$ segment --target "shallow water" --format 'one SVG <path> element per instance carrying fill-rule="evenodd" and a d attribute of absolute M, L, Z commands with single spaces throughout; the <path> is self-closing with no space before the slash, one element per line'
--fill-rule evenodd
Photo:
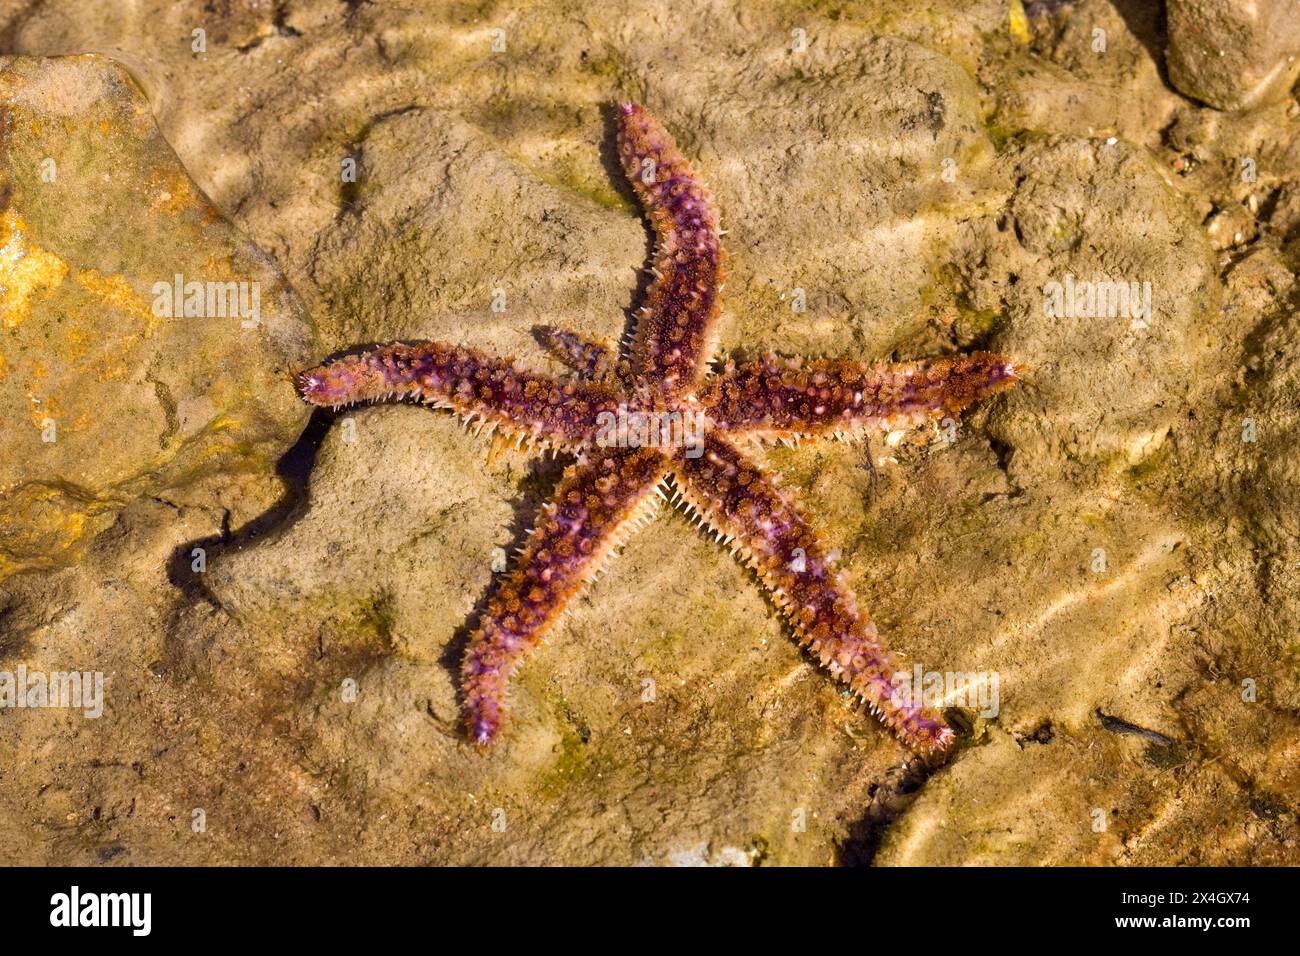
<path fill-rule="evenodd" d="M 484 757 L 463 742 L 455 683 L 460 654 L 501 552 L 511 551 L 559 476 L 559 464 L 491 447 L 428 409 L 382 406 L 309 421 L 278 363 L 254 398 L 275 409 L 255 451 L 221 452 L 182 472 L 147 464 L 81 487 L 97 510 L 0 587 L 0 666 L 105 671 L 107 716 L 93 723 L 56 711 L 0 712 L 8 748 L 26 759 L 0 782 L 0 830 L 15 862 L 90 862 L 125 848 L 131 862 L 660 863 L 1296 863 L 1296 705 L 1292 299 L 1300 149 L 1294 103 L 1221 115 L 1175 94 L 1161 75 L 1157 24 L 1102 3 L 1035 5 L 1026 44 L 1009 33 L 1003 4 L 858 4 L 836 16 L 780 4 L 722 4 L 661 19 L 603 3 L 577 17 L 543 3 L 514 9 L 300 3 L 281 15 L 254 5 L 205 15 L 206 52 L 193 54 L 186 14 L 167 4 L 44 3 L 29 13 L 0 13 L 0 54 L 107 53 L 127 66 L 184 169 L 225 218 L 266 252 L 308 308 L 318 336 L 301 346 L 311 361 L 361 343 L 411 338 L 453 340 L 555 372 L 532 333 L 542 323 L 617 342 L 635 305 L 647 236 L 612 153 L 609 103 L 635 95 L 666 122 L 718 199 L 730 258 L 719 344 L 722 353 L 909 359 L 989 347 L 1027 367 L 1024 385 L 952 425 L 857 444 L 811 443 L 762 453 L 823 528 L 857 598 L 910 669 L 997 678 L 998 701 L 953 700 L 964 743 L 946 764 L 923 771 L 802 654 L 748 572 L 676 513 L 657 517 L 570 610 L 515 680 L 509 736 Z M 1047 315 L 1043 289 L 1072 278 L 1152 283 L 1150 319 Z M 14 489 L 54 486 L 52 513 L 84 513 L 30 453 L 0 499 L 3 521 L 21 527 L 36 507 Z M 138 422 L 81 422 L 87 446 L 116 453 L 143 422 L 168 421 L 142 369 Z M 99 248 L 70 264 L 149 286 L 127 249 Z M 27 435 L 29 412 L 15 390 L 10 435 Z M 195 396 L 219 393 L 191 354 Z M 199 840 L 187 822 L 200 806 L 215 825 Z M 1105 56 L 1089 47 L 1098 23 L 1110 38 Z M 1256 180 L 1239 177 L 1242 155 L 1258 157 Z M 792 22 L 812 41 L 794 53 Z"/>

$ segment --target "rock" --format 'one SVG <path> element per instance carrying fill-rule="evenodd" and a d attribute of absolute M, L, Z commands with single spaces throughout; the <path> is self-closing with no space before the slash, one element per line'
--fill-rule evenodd
<path fill-rule="evenodd" d="M 1194 379 L 1195 357 L 1214 347 L 1204 321 L 1216 310 L 1220 292 L 1211 246 L 1176 192 L 1146 152 L 1124 141 L 1056 137 L 1010 146 L 1000 158 L 1008 177 L 1021 183 L 996 224 L 984 219 L 971 237 L 961 237 L 952 254 L 955 269 L 965 276 L 974 307 L 1013 314 L 997 346 L 1043 372 L 1029 372 L 1035 384 L 1008 397 L 1009 415 L 997 417 L 992 430 L 1017 452 L 1010 466 L 1015 479 L 1035 483 L 1067 471 L 1076 463 L 1135 465 L 1153 452 L 1185 411 L 1169 397 L 1185 392 Z M 1037 414 L 1021 414 L 1021 402 L 1039 406 Z M 1079 404 L 1077 396 L 1087 393 L 1097 400 Z"/>
<path fill-rule="evenodd" d="M 1256 386 L 1245 402 L 1222 420 L 1223 478 L 1247 523 L 1248 531 L 1268 553 L 1277 557 L 1278 571 L 1300 567 L 1295 560 L 1300 540 L 1300 462 L 1291 450 L 1300 419 L 1294 398 L 1300 385 L 1300 334 L 1289 305 L 1265 313 L 1265 319 L 1254 328 L 1249 351 L 1244 355 L 1243 372 Z M 1277 254 L 1266 247 L 1251 254 L 1235 267 L 1229 281 L 1229 307 L 1248 314 L 1252 305 L 1263 312 L 1276 302 L 1286 302 L 1294 292 L 1295 276 Z"/>
<path fill-rule="evenodd" d="M 1156 861 L 1194 866 L 1280 865 L 1288 857 L 1250 839 L 1249 826 L 1226 828 L 1219 839 L 1205 840 L 1206 830 L 1221 828 L 1225 819 L 1266 822 L 1282 816 L 1280 798 L 1239 785 L 1240 771 L 1217 762 L 1198 763 L 1182 740 L 1147 736 L 1140 727 L 1108 732 L 1096 722 L 1071 734 L 1047 729 L 1037 739 L 994 732 L 973 750 L 960 756 L 942 778 L 931 778 L 922 793 L 889 828 L 874 862 L 887 866 L 952 866 L 1153 865 Z"/>
<path fill-rule="evenodd" d="M 1183 93 L 1221 110 L 1246 110 L 1285 97 L 1300 74 L 1300 3 L 1295 0 L 1169 0 L 1167 7 L 1169 37 L 1166 63 L 1171 81 Z"/>
<path fill-rule="evenodd" d="M 0 360 L 0 577 L 28 568 L 51 568 L 71 560 L 86 537 L 107 526 L 126 501 L 142 496 L 184 496 L 186 487 L 223 472 L 267 472 L 296 436 L 306 418 L 288 377 L 312 351 L 313 327 L 296 297 L 267 258 L 236 232 L 194 185 L 157 129 L 144 95 L 121 66 L 97 55 L 51 59 L 0 58 L 0 101 L 4 123 L 0 149 Z"/>

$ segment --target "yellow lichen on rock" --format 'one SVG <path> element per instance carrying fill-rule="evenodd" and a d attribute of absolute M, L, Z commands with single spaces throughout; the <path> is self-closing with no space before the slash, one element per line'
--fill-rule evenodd
<path fill-rule="evenodd" d="M 78 556 L 88 534 L 100 531 L 111 521 L 116 503 L 87 496 L 79 489 L 31 482 L 5 495 L 5 508 L 0 509 L 0 582 L 16 571 L 55 568 L 64 565 Z"/>
<path fill-rule="evenodd" d="M 89 291 L 104 305 L 117 309 L 123 314 L 137 318 L 143 325 L 146 335 L 151 334 L 160 323 L 159 317 L 153 314 L 149 306 L 124 275 L 117 273 L 106 275 L 95 269 L 87 269 L 76 272 L 76 281 Z"/>
<path fill-rule="evenodd" d="M 56 288 L 68 274 L 68 265 L 58 256 L 43 249 L 31 239 L 26 223 L 16 210 L 8 209 L 0 217 L 0 325 L 9 330 L 17 326 L 29 315 L 33 297 Z"/>

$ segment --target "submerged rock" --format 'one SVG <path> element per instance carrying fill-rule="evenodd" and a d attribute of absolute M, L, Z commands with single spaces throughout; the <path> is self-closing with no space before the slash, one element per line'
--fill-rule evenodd
<path fill-rule="evenodd" d="M 287 379 L 308 353 L 315 334 L 302 306 L 270 261 L 230 225 L 195 186 L 156 127 L 145 96 L 121 66 L 97 55 L 60 58 L 0 57 L 0 421 L 0 579 L 20 569 L 55 567 L 68 561 L 90 534 L 107 526 L 126 501 L 142 496 L 183 495 L 185 486 L 224 471 L 271 471 L 273 462 L 296 437 L 306 417 Z"/>

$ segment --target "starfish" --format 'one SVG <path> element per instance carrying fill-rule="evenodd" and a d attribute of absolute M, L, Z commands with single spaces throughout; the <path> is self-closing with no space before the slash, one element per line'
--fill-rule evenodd
<path fill-rule="evenodd" d="M 754 572 L 808 654 L 863 701 L 904 744 L 923 755 L 943 752 L 955 739 L 942 714 L 900 690 L 891 653 L 834 566 L 833 556 L 790 492 L 738 447 L 738 442 L 863 437 L 872 429 L 895 430 L 953 414 L 1015 382 L 1017 369 L 1005 356 L 981 353 L 875 366 L 848 360 L 763 359 L 712 364 L 725 261 L 714 203 L 662 125 L 636 103 L 627 103 L 617 114 L 617 148 L 621 164 L 648 216 L 656 241 L 651 284 L 630 335 L 618 351 L 565 330 L 539 329 L 543 346 L 571 372 L 558 379 L 470 348 L 435 342 L 386 344 L 328 361 L 299 375 L 299 394 L 312 405 L 337 407 L 358 402 L 414 400 L 450 411 L 508 441 L 575 455 L 527 536 L 512 573 L 499 578 L 463 657 L 462 688 L 467 734 L 478 745 L 490 744 L 501 733 L 508 681 L 580 589 L 600 573 L 613 554 L 669 500 L 728 545 Z"/>

